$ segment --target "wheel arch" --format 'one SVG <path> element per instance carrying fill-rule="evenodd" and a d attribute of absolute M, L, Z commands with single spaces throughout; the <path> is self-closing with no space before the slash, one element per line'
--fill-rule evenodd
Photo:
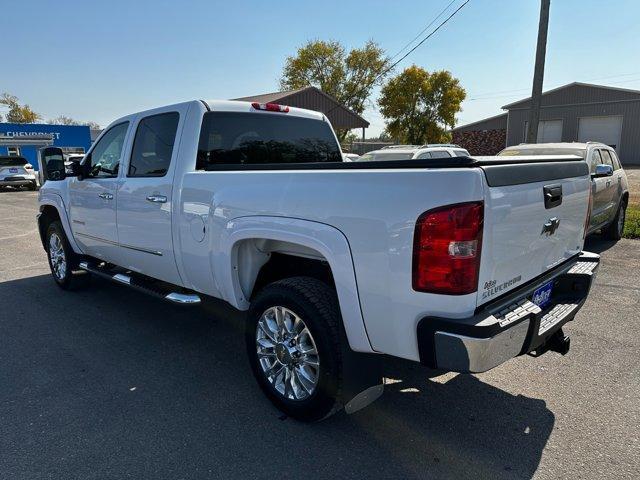
<path fill-rule="evenodd" d="M 349 244 L 343 233 L 329 225 L 305 220 L 276 217 L 255 216 L 237 219 L 229 223 L 221 240 L 221 254 L 213 258 L 214 278 L 218 279 L 218 287 L 225 299 L 239 310 L 248 310 L 256 285 L 260 288 L 260 282 L 269 277 L 265 273 L 275 258 L 308 266 L 307 275 L 317 277 L 327 274 L 336 291 L 344 326 L 350 346 L 354 351 L 369 352 L 373 351 L 367 335 L 360 305 L 356 279 Z M 310 274 L 316 265 L 317 270 Z M 296 270 L 298 276 L 302 273 Z"/>
<path fill-rule="evenodd" d="M 41 196 L 39 203 L 39 213 L 37 217 L 38 224 L 38 228 L 43 246 L 46 250 L 45 243 L 45 237 L 48 226 L 52 221 L 59 220 L 61 223 L 65 234 L 70 245 L 75 253 L 82 254 L 81 250 L 74 239 L 62 198 L 57 195 Z"/>

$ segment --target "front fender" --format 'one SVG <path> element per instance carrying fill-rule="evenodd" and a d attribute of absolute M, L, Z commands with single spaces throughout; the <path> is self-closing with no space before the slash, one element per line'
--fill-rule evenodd
<path fill-rule="evenodd" d="M 325 224 L 299 219 L 265 216 L 240 217 L 229 222 L 222 233 L 219 254 L 212 258 L 214 278 L 219 279 L 218 285 L 224 299 L 239 309 L 244 310 L 249 309 L 249 302 L 240 284 L 238 273 L 238 251 L 242 240 L 257 239 L 274 240 L 292 243 L 315 251 L 329 263 L 334 279 L 341 313 L 349 344 L 352 350 L 360 352 L 372 352 L 360 306 L 356 277 L 349 244 L 343 233 L 335 228 Z"/>
<path fill-rule="evenodd" d="M 82 251 L 76 242 L 72 233 L 71 227 L 64 202 L 61 196 L 55 193 L 41 190 L 39 196 L 39 209 L 41 213 L 44 206 L 51 206 L 56 209 L 66 236 L 74 252 L 78 254 L 82 254 Z M 41 216 L 38 216 L 38 222 L 40 223 Z M 38 226 L 40 230 L 40 225 L 38 225 Z"/>

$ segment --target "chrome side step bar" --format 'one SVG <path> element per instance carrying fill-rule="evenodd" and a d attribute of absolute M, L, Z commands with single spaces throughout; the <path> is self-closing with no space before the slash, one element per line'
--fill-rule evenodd
<path fill-rule="evenodd" d="M 152 285 L 148 285 L 141 281 L 133 278 L 129 275 L 125 273 L 113 273 L 99 267 L 92 265 L 86 261 L 81 261 L 78 266 L 81 269 L 111 281 L 126 285 L 142 292 L 176 304 L 187 305 L 196 305 L 201 303 L 201 297 L 194 293 L 184 293 L 171 291 Z"/>

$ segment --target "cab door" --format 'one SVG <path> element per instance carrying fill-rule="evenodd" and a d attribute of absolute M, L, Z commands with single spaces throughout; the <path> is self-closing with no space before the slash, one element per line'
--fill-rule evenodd
<path fill-rule="evenodd" d="M 606 219 L 607 223 L 612 222 L 616 214 L 617 200 L 618 181 L 616 180 L 615 165 L 609 150 L 605 149 L 601 149 L 600 151 L 604 164 L 611 166 L 614 171 L 613 175 L 609 177 L 605 177 L 606 199 L 607 203 L 606 208 Z"/>
<path fill-rule="evenodd" d="M 118 194 L 117 203 L 118 218 L 117 223 L 118 236 L 123 260 L 122 266 L 154 278 L 174 284 L 181 284 L 174 254 L 172 232 L 172 216 L 174 189 L 173 184 L 177 159 L 179 132 L 184 121 L 188 106 L 177 106 L 165 111 L 161 110 L 137 119 L 131 152 Z"/>
<path fill-rule="evenodd" d="M 599 149 L 592 149 L 589 162 L 592 186 L 592 208 L 590 222 L 590 230 L 598 228 L 607 222 L 608 207 L 609 201 L 609 194 L 607 182 L 611 182 L 609 177 L 602 177 L 598 178 L 594 177 L 596 169 L 596 166 L 604 163 Z"/>
<path fill-rule="evenodd" d="M 129 122 L 123 122 L 113 126 L 102 135 L 83 161 L 81 177 L 71 178 L 69 186 L 69 195 L 70 199 L 69 214 L 74 237 L 86 254 L 114 263 L 118 263 L 118 242 L 116 218 L 116 206 L 120 166 L 126 145 Z"/>

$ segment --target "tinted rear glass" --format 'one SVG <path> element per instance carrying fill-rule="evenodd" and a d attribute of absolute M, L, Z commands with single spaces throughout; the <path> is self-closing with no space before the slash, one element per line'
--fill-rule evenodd
<path fill-rule="evenodd" d="M 274 164 L 285 164 L 327 162 L 342 162 L 342 156 L 338 144 L 328 123 L 322 121 L 282 114 L 231 112 L 209 112 L 204 115 L 200 137 L 196 168 L 200 170 L 215 169 L 217 165 Z"/>
<path fill-rule="evenodd" d="M 0 157 L 0 167 L 13 166 L 21 166 L 25 165 L 27 162 L 26 158 L 20 157 Z"/>
<path fill-rule="evenodd" d="M 586 150 L 574 148 L 546 148 L 522 148 L 506 149 L 497 154 L 500 156 L 509 156 L 532 155 L 534 156 L 539 155 L 576 155 L 585 158 Z"/>

